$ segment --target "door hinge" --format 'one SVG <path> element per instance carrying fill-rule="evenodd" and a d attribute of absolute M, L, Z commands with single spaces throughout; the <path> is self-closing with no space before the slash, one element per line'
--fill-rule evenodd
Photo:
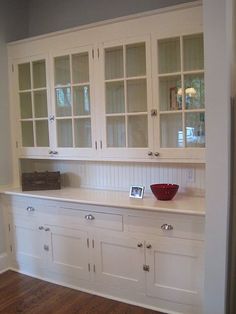
<path fill-rule="evenodd" d="M 16 148 L 18 148 L 18 141 L 16 141 Z"/>
<path fill-rule="evenodd" d="M 90 263 L 88 263 L 88 270 L 90 273 Z"/>
<path fill-rule="evenodd" d="M 87 238 L 87 246 L 89 249 L 89 238 Z"/>
<path fill-rule="evenodd" d="M 13 250 L 12 245 L 10 245 L 10 250 L 12 253 Z"/>
<path fill-rule="evenodd" d="M 98 59 L 100 56 L 99 47 L 98 49 L 97 47 L 97 51 Z"/>
<path fill-rule="evenodd" d="M 96 272 L 96 268 L 94 263 L 93 268 L 93 272 L 95 273 Z"/>
<path fill-rule="evenodd" d="M 92 241 L 92 248 L 94 248 L 95 247 L 94 238 Z"/>
<path fill-rule="evenodd" d="M 94 60 L 94 49 L 92 49 L 92 57 Z"/>
<path fill-rule="evenodd" d="M 145 265 L 144 263 L 143 267 L 143 270 L 149 272 L 150 269 L 149 265 Z"/>
<path fill-rule="evenodd" d="M 8 229 L 10 233 L 11 228 L 9 223 L 8 225 Z"/>
<path fill-rule="evenodd" d="M 12 63 L 12 72 L 14 72 L 14 65 Z"/>

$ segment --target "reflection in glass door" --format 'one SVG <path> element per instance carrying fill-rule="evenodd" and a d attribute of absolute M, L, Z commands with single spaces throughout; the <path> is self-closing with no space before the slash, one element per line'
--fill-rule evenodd
<path fill-rule="evenodd" d="M 120 148 L 124 147 L 135 148 L 144 148 L 148 147 L 148 119 L 147 96 L 146 49 L 146 45 L 143 41 L 139 43 L 122 45 L 111 47 L 105 49 L 105 103 L 106 125 L 106 131 L 107 147 Z"/>
<path fill-rule="evenodd" d="M 89 52 L 82 52 L 80 53 L 71 54 L 55 57 L 54 60 L 54 70 L 55 92 L 56 125 L 57 129 L 57 147 L 67 147 L 88 148 L 92 147 L 91 114 L 90 91 L 89 59 Z"/>

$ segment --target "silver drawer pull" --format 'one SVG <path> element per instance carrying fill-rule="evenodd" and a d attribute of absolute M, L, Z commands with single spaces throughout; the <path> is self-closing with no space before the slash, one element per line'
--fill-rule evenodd
<path fill-rule="evenodd" d="M 87 220 L 94 220 L 95 218 L 93 215 L 89 214 L 90 215 L 86 215 L 85 218 Z"/>
<path fill-rule="evenodd" d="M 162 230 L 173 230 L 173 226 L 169 224 L 163 224 L 161 227 Z"/>
<path fill-rule="evenodd" d="M 46 227 L 45 230 L 46 232 L 50 231 L 50 228 Z"/>
<path fill-rule="evenodd" d="M 29 206 L 25 209 L 29 212 L 31 212 L 35 211 L 35 208 L 31 206 Z"/>
<path fill-rule="evenodd" d="M 44 227 L 43 226 L 39 226 L 38 229 L 40 230 L 44 230 Z"/>

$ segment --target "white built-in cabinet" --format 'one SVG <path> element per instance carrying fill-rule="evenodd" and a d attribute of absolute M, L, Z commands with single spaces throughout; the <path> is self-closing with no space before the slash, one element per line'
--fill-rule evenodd
<path fill-rule="evenodd" d="M 143 306 L 149 306 L 166 313 L 175 312 L 187 314 L 202 314 L 203 275 L 204 217 L 185 214 L 153 212 L 142 210 L 135 210 L 73 203 L 34 199 L 26 197 L 9 196 L 4 199 L 5 216 L 7 228 L 6 234 L 10 265 L 13 269 L 52 281 L 97 293 L 114 298 L 121 298 L 129 302 L 135 302 Z"/>
<path fill-rule="evenodd" d="M 126 21 L 75 31 L 62 35 L 55 35 L 39 39 L 35 39 L 9 46 L 10 61 L 13 65 L 12 80 L 12 103 L 15 113 L 16 125 L 15 132 L 20 157 L 60 158 L 106 160 L 179 161 L 204 162 L 205 140 L 204 68 L 204 56 L 202 26 L 198 9 L 191 8 L 199 17 L 194 19 L 190 28 L 188 21 L 190 17 L 188 10 L 181 13 L 186 19 L 186 23 L 180 23 L 178 15 L 181 11 L 160 14 L 145 18 L 145 26 L 142 32 L 142 18 L 137 18 L 136 22 Z M 163 20 L 164 16 L 169 14 L 173 16 L 165 29 Z M 137 29 L 140 20 L 141 29 Z"/>

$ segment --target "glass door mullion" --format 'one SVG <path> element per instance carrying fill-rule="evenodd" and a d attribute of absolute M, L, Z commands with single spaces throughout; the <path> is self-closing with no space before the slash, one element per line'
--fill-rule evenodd
<path fill-rule="evenodd" d="M 181 63 L 180 61 L 181 69 L 181 84 L 182 102 L 182 125 L 183 143 L 183 147 L 186 147 L 186 137 L 185 120 L 185 106 L 186 108 L 185 97 L 184 80 L 184 64 L 183 47 L 183 38 L 181 35 L 180 40 L 180 53 Z"/>
<path fill-rule="evenodd" d="M 32 110 L 32 114 L 33 130 L 33 135 L 34 143 L 34 147 L 37 147 L 37 143 L 36 138 L 37 140 L 36 131 L 35 115 L 34 98 L 34 87 L 33 83 L 34 85 L 33 78 L 33 64 L 31 60 L 30 65 L 30 72 L 31 88 L 31 96 Z"/>

